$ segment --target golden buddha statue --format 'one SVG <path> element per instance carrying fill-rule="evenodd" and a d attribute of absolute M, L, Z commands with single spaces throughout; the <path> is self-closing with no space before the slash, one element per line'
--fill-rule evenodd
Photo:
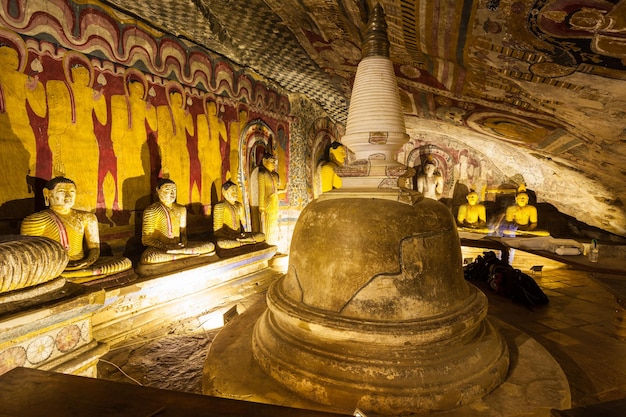
<path fill-rule="evenodd" d="M 328 149 L 327 161 L 322 164 L 321 169 L 321 188 L 322 192 L 327 192 L 333 189 L 337 189 L 342 187 L 342 179 L 336 173 L 336 168 L 344 165 L 346 157 L 346 151 L 344 145 L 338 142 L 332 142 Z"/>
<path fill-rule="evenodd" d="M 59 242 L 68 253 L 69 261 L 61 276 L 69 279 L 74 282 L 82 282 L 125 271 L 132 267 L 131 261 L 124 257 L 100 257 L 100 244 L 98 222 L 95 214 L 84 211 L 73 209 L 76 197 L 76 184 L 71 180 L 64 177 L 56 177 L 46 183 L 43 191 L 44 201 L 50 208 L 33 214 L 26 217 L 21 224 L 21 234 L 31 236 L 43 236 Z M 85 254 L 84 246 L 88 250 Z"/>
<path fill-rule="evenodd" d="M 457 215 L 457 224 L 459 228 L 466 229 L 477 232 L 483 232 L 487 233 L 491 231 L 487 226 L 486 212 L 486 208 L 483 204 L 479 203 L 479 195 L 472 189 L 466 196 L 467 203 L 464 204 L 459 207 Z"/>
<path fill-rule="evenodd" d="M 213 215 L 213 228 L 218 248 L 223 249 L 229 249 L 262 242 L 265 242 L 265 234 L 256 232 L 245 232 L 245 216 L 243 204 L 237 200 L 237 189 L 236 184 L 229 180 L 222 185 L 222 194 L 223 200 L 214 206 Z"/>
<path fill-rule="evenodd" d="M 505 214 L 505 222 L 514 229 L 509 232 L 505 230 L 505 235 L 526 235 L 549 236 L 549 232 L 541 230 L 537 230 L 537 223 L 538 219 L 537 210 L 535 206 L 529 204 L 529 196 L 524 185 L 521 185 L 518 189 L 515 199 L 515 204 L 507 207 Z"/>
<path fill-rule="evenodd" d="M 277 161 L 274 155 L 265 153 L 263 157 L 261 166 L 258 173 L 258 202 L 261 231 L 265 236 L 268 243 L 274 245 L 278 242 L 278 221 L 279 199 L 278 185 L 279 177 L 276 168 Z"/>
<path fill-rule="evenodd" d="M 156 190 L 159 201 L 146 208 L 143 213 L 142 242 L 147 248 L 141 255 L 141 264 L 156 264 L 198 256 L 215 254 L 213 242 L 189 242 L 186 233 L 187 212 L 185 207 L 176 203 L 176 195 L 177 191 L 176 184 L 171 179 L 159 179 Z"/>

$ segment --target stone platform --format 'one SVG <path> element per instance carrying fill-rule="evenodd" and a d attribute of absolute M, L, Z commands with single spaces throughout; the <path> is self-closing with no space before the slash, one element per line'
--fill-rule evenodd
<path fill-rule="evenodd" d="M 202 263 L 185 263 L 186 267 L 171 272 L 171 266 L 167 264 L 160 275 L 155 267 L 155 275 L 147 277 L 140 277 L 135 281 L 119 287 L 107 288 L 105 305 L 94 314 L 93 321 L 94 337 L 98 340 L 114 346 L 139 335 L 166 327 L 173 322 L 195 316 L 207 316 L 214 312 L 221 317 L 236 299 L 263 290 L 278 276 L 277 272 L 268 267 L 271 259 L 276 254 L 276 247 L 263 244 L 254 247 L 254 250 L 232 251 L 231 256 Z M 240 288 L 238 294 L 232 294 L 232 287 Z M 219 327 L 225 323 L 221 322 L 215 325 Z"/>
<path fill-rule="evenodd" d="M 513 417 L 517 416 L 532 417 L 549 416 L 551 409 L 569 409 L 571 400 L 569 386 L 565 375 L 559 365 L 544 347 L 528 335 L 490 316 L 489 320 L 506 340 L 510 353 L 511 364 L 506 381 L 480 401 L 451 410 L 427 414 L 435 416 L 466 417 Z M 260 301 L 225 326 L 213 341 L 204 366 L 203 393 L 208 395 L 290 407 L 354 415 L 355 410 L 337 409 L 302 398 L 284 388 L 265 374 L 253 359 L 251 344 L 253 328 L 257 320 L 267 307 L 264 301 Z"/>
<path fill-rule="evenodd" d="M 105 291 L 84 292 L 77 284 L 66 282 L 60 288 L 43 294 L 30 300 L 23 300 L 18 303 L 8 303 L 0 306 L 7 309 L 0 308 L 0 375 L 5 373 L 16 367 L 34 368 L 91 377 L 96 377 L 96 366 L 98 359 L 108 351 L 109 347 L 94 338 L 92 330 L 92 319 L 95 311 L 102 307 L 105 301 Z"/>

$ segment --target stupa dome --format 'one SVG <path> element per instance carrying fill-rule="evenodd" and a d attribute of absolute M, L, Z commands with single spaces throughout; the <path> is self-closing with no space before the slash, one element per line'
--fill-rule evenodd
<path fill-rule="evenodd" d="M 447 206 L 432 199 L 423 199 L 415 205 L 398 203 L 397 201 L 367 198 L 323 199 L 310 205 L 303 212 L 294 231 L 290 253 L 290 265 L 287 276 L 282 284 L 286 296 L 302 304 L 348 317 L 391 321 L 420 319 L 441 314 L 468 296 L 469 288 L 463 277 L 462 256 L 455 225 Z"/>

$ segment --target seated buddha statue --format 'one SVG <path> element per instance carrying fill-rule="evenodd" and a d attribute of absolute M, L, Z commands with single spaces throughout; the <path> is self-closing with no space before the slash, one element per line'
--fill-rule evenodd
<path fill-rule="evenodd" d="M 229 180 L 222 185 L 222 201 L 214 206 L 213 215 L 213 226 L 214 234 L 218 248 L 223 249 L 230 249 L 262 242 L 265 242 L 265 234 L 258 232 L 245 232 L 245 216 L 243 204 L 237 200 L 237 188 L 236 184 Z"/>
<path fill-rule="evenodd" d="M 537 210 L 535 206 L 529 204 L 529 196 L 526 192 L 523 186 L 519 188 L 515 198 L 515 204 L 506 208 L 505 217 L 505 221 L 512 230 L 505 230 L 504 234 L 513 236 L 522 235 L 549 236 L 549 232 L 537 229 L 537 223 L 538 219 Z"/>
<path fill-rule="evenodd" d="M 44 201 L 49 208 L 26 217 L 21 224 L 21 234 L 31 236 L 43 236 L 59 242 L 68 253 L 69 261 L 61 276 L 75 282 L 82 282 L 129 270 L 132 266 L 132 262 L 127 258 L 119 256 L 100 256 L 100 244 L 98 222 L 95 214 L 73 208 L 76 196 L 76 184 L 71 180 L 64 177 L 56 177 L 46 183 L 43 190 Z"/>
<path fill-rule="evenodd" d="M 142 243 L 147 247 L 141 255 L 141 264 L 156 264 L 205 255 L 212 255 L 216 251 L 213 242 L 202 242 L 188 241 L 186 229 L 187 223 L 187 213 L 186 208 L 176 202 L 176 185 L 171 179 L 159 179 L 157 184 L 156 191 L 159 201 L 152 204 L 145 209 L 143 214 L 142 235 Z"/>
<path fill-rule="evenodd" d="M 328 149 L 327 161 L 321 166 L 321 191 L 326 192 L 343 187 L 342 186 L 342 179 L 337 175 L 336 170 L 339 167 L 344 165 L 346 157 L 346 151 L 344 145 L 338 142 L 332 142 Z"/>
<path fill-rule="evenodd" d="M 483 204 L 479 203 L 479 194 L 472 190 L 466 196 L 467 203 L 464 204 L 459 207 L 457 215 L 457 224 L 460 229 L 471 229 L 468 231 L 487 233 L 491 230 L 487 227 L 486 212 L 486 208 Z"/>

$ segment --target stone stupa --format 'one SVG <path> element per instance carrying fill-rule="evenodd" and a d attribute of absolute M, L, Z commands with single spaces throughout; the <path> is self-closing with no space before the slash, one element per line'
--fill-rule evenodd
<path fill-rule="evenodd" d="M 352 176 L 342 177 L 343 187 L 323 194 L 303 210 L 293 231 L 287 272 L 269 287 L 265 303 L 257 303 L 224 327 L 213 342 L 205 363 L 203 389 L 205 394 L 346 414 L 373 416 L 400 416 L 441 412 L 451 416 L 466 416 L 469 406 L 473 416 L 527 415 L 529 409 L 560 407 L 570 399 L 561 369 L 543 348 L 528 337 L 521 347 L 509 339 L 516 331 L 507 328 L 507 339 L 501 334 L 502 323 L 494 324 L 487 318 L 488 303 L 485 295 L 464 279 L 461 248 L 454 218 L 446 205 L 410 190 L 397 187 L 398 179 L 407 169 L 394 159 L 407 138 L 387 37 L 383 9 L 377 4 L 368 22 L 362 60 L 358 67 L 343 144 L 355 154 L 357 169 L 350 170 Z M 517 367 L 509 365 L 541 363 L 541 388 L 550 384 L 545 396 L 510 395 L 538 379 L 533 366 Z M 515 361 L 510 360 L 509 347 L 514 345 Z"/>
<path fill-rule="evenodd" d="M 360 409 L 367 413 L 399 415 L 423 411 L 447 410 L 475 401 L 502 383 L 508 371 L 509 359 L 506 344 L 487 319 L 487 300 L 483 293 L 465 282 L 459 240 L 454 220 L 448 208 L 440 202 L 424 198 L 418 193 L 393 187 L 403 170 L 394 155 L 407 140 L 396 81 L 389 55 L 383 10 L 378 4 L 370 18 L 361 61 L 357 71 L 345 135 L 342 141 L 368 168 L 364 177 L 344 178 L 344 188 L 324 194 L 303 211 L 294 229 L 287 274 L 268 289 L 268 308 L 257 322 L 252 339 L 254 358 L 265 372 L 288 389 L 314 401 L 343 409 Z"/>

